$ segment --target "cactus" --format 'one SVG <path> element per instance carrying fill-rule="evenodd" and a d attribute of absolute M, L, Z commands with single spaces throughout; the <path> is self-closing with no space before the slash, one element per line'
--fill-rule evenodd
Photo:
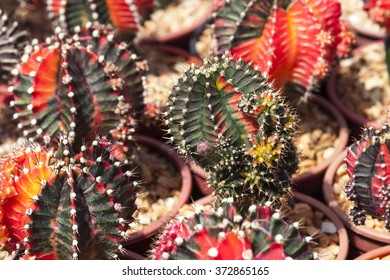
<path fill-rule="evenodd" d="M 12 76 L 11 72 L 19 62 L 19 58 L 23 49 L 27 44 L 27 32 L 20 30 L 19 31 L 18 22 L 14 21 L 14 22 L 9 19 L 7 14 L 0 10 L 0 83 L 4 83 L 8 81 Z"/>
<path fill-rule="evenodd" d="M 243 58 L 247 63 L 251 62 L 258 67 L 260 71 L 274 82 L 276 87 L 281 88 L 287 83 L 297 84 L 304 89 L 306 93 L 310 93 L 313 88 L 328 72 L 336 55 L 337 45 L 342 41 L 341 34 L 341 23 L 340 19 L 341 11 L 340 3 L 336 0 L 244 0 L 229 0 L 214 13 L 214 31 L 218 44 L 218 51 L 222 53 L 229 50 L 234 58 Z"/>
<path fill-rule="evenodd" d="M 369 16 L 372 20 L 380 25 L 386 29 L 385 48 L 387 68 L 390 77 L 390 0 L 368 0 L 364 8 L 368 12 Z"/>
<path fill-rule="evenodd" d="M 97 23 L 108 25 L 111 25 L 122 32 L 134 32 L 138 30 L 142 20 L 142 16 L 150 10 L 154 8 L 154 0 L 46 0 L 49 17 L 53 22 L 53 26 L 58 26 L 70 33 L 73 33 L 75 27 L 84 25 L 86 21 L 91 21 Z"/>
<path fill-rule="evenodd" d="M 357 225 L 364 225 L 367 215 L 384 220 L 386 229 L 390 230 L 390 114 L 387 123 L 380 128 L 369 127 L 364 129 L 362 137 L 349 148 L 345 161 L 347 166 L 347 172 L 349 179 L 345 191 L 349 200 L 353 202 L 353 206 L 350 211 L 350 216 L 353 222 Z"/>
<path fill-rule="evenodd" d="M 51 141 L 62 131 L 75 138 L 75 143 L 80 143 L 81 139 L 91 140 L 97 134 L 108 134 L 117 140 L 124 142 L 130 137 L 134 128 L 134 122 L 141 116 L 144 105 L 143 100 L 143 91 L 144 75 L 147 67 L 145 61 L 128 49 L 126 43 L 117 43 L 112 32 L 108 29 L 91 26 L 87 30 L 81 31 L 73 36 L 65 36 L 59 29 L 57 34 L 44 43 L 26 48 L 28 52 L 23 56 L 21 65 L 15 70 L 16 77 L 11 88 L 15 99 L 11 104 L 15 111 L 14 118 L 18 120 L 18 128 L 32 141 Z"/>
<path fill-rule="evenodd" d="M 18 148 L 12 153 L 2 158 L 0 165 L 1 186 L 0 211 L 0 231 L 3 235 L 0 239 L 0 246 L 16 247 L 25 252 L 23 258 L 28 259 L 108 259 L 117 258 L 123 249 L 120 243 L 126 236 L 125 232 L 129 224 L 133 222 L 133 214 L 136 209 L 135 200 L 137 195 L 138 183 L 134 179 L 131 172 L 124 169 L 122 162 L 115 157 L 112 144 L 105 137 L 98 137 L 93 141 L 91 146 L 82 145 L 80 153 L 75 154 L 72 149 L 69 138 L 61 135 L 58 152 L 46 151 L 40 146 L 31 144 Z"/>
<path fill-rule="evenodd" d="M 155 242 L 150 255 L 150 259 L 173 259 L 180 260 L 187 259 L 210 260 L 242 260 L 254 259 L 258 260 L 313 259 L 317 256 L 309 251 L 310 236 L 301 238 L 299 231 L 299 222 L 289 224 L 284 221 L 279 211 L 274 212 L 268 207 L 253 205 L 249 207 L 248 212 L 244 217 L 239 214 L 231 199 L 225 199 L 216 211 L 207 212 L 202 210 L 198 211 L 189 219 L 178 219 L 169 223 Z"/>
<path fill-rule="evenodd" d="M 217 194 L 253 199 L 259 203 L 269 201 L 281 202 L 290 192 L 290 176 L 297 170 L 297 159 L 296 150 L 293 143 L 293 138 L 296 127 L 295 116 L 279 94 L 273 90 L 261 73 L 240 59 L 236 61 L 225 55 L 219 57 L 215 57 L 213 61 L 205 61 L 203 66 L 199 67 L 192 66 L 185 73 L 184 77 L 180 78 L 170 94 L 165 120 L 171 141 L 176 143 L 179 153 L 191 159 L 210 174 L 209 184 L 215 186 Z"/>

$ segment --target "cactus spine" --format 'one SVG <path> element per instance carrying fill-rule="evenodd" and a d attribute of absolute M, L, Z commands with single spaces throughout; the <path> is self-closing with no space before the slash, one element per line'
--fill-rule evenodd
<path fill-rule="evenodd" d="M 61 136 L 58 152 L 46 151 L 39 146 L 31 144 L 18 148 L 12 153 L 3 157 L 0 164 L 2 181 L 0 188 L 2 196 L 0 200 L 1 226 L 3 230 L 0 240 L 2 244 L 11 248 L 16 246 L 24 250 L 24 259 L 108 259 L 117 258 L 123 248 L 119 243 L 126 235 L 127 226 L 133 222 L 132 213 L 137 209 L 135 202 L 138 186 L 130 171 L 123 170 L 122 162 L 113 155 L 112 144 L 104 137 L 95 139 L 90 146 L 82 145 L 80 153 L 76 154 L 72 150 L 70 139 L 65 136 Z"/>
<path fill-rule="evenodd" d="M 348 199 L 352 201 L 354 205 L 350 212 L 351 220 L 357 225 L 364 225 L 367 215 L 370 215 L 384 220 L 386 229 L 390 230 L 390 132 L 389 117 L 388 122 L 380 128 L 369 127 L 364 129 L 361 139 L 353 144 L 349 149 L 346 159 L 347 169 L 349 180 L 345 189 Z"/>
<path fill-rule="evenodd" d="M 197 211 L 195 215 L 188 219 L 174 221 L 167 225 L 165 229 L 155 243 L 156 247 L 151 251 L 150 258 L 155 259 L 178 259 L 221 260 L 248 260 L 252 259 L 263 260 L 306 259 L 316 258 L 315 254 L 309 253 L 309 245 L 311 237 L 302 238 L 299 233 L 299 223 L 288 224 L 284 221 L 278 211 L 274 212 L 268 207 L 253 205 L 249 207 L 247 214 L 243 216 L 239 214 L 231 199 L 225 199 L 216 212 Z"/>
<path fill-rule="evenodd" d="M 11 89 L 16 100 L 10 104 L 15 108 L 14 118 L 19 121 L 18 128 L 32 141 L 44 139 L 49 142 L 57 136 L 59 132 L 69 133 L 70 137 L 75 137 L 75 143 L 80 143 L 81 139 L 91 140 L 97 133 L 109 135 L 122 142 L 131 137 L 135 120 L 139 118 L 143 109 L 143 85 L 146 62 L 128 49 L 125 43 L 117 43 L 114 39 L 114 34 L 108 29 L 96 27 L 91 25 L 87 31 L 83 30 L 72 36 L 66 36 L 58 29 L 56 36 L 47 39 L 46 43 L 29 47 L 22 59 L 22 63 L 15 71 L 14 85 Z"/>
<path fill-rule="evenodd" d="M 205 61 L 204 65 L 200 67 L 192 66 L 178 82 L 174 87 L 171 93 L 165 119 L 169 128 L 168 133 L 172 135 L 170 140 L 176 143 L 180 153 L 192 159 L 210 174 L 209 184 L 215 186 L 217 194 L 253 199 L 259 203 L 264 203 L 270 200 L 280 203 L 290 191 L 290 176 L 297 170 L 297 157 L 295 148 L 293 144 L 293 135 L 296 127 L 295 116 L 278 93 L 273 90 L 261 73 L 242 60 L 235 61 L 228 56 L 215 57 L 213 61 Z"/>

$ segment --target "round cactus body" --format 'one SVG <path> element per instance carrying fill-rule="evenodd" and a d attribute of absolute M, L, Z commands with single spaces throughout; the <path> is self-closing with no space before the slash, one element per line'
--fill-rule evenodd
<path fill-rule="evenodd" d="M 211 260 L 273 260 L 296 259 L 315 259 L 315 254 L 310 253 L 309 248 L 311 237 L 304 238 L 299 235 L 299 223 L 289 224 L 282 220 L 280 212 L 272 212 L 270 208 L 261 206 L 251 206 L 246 216 L 241 216 L 233 205 L 224 201 L 216 212 L 197 211 L 195 215 L 188 219 L 172 221 L 166 227 L 155 243 L 150 256 L 153 259 L 171 259 L 182 260 L 186 259 Z"/>
<path fill-rule="evenodd" d="M 12 76 L 11 72 L 19 62 L 19 58 L 24 48 L 27 44 L 27 33 L 19 29 L 17 22 L 12 22 L 6 13 L 0 10 L 0 82 L 3 83 L 7 82 Z"/>
<path fill-rule="evenodd" d="M 349 149 L 345 160 L 347 165 L 347 173 L 350 178 L 345 189 L 348 199 L 352 201 L 354 205 L 349 214 L 356 225 L 364 225 L 367 215 L 385 220 L 385 228 L 390 229 L 390 127 L 388 123 L 379 128 L 370 127 L 365 129 L 360 140 L 353 144 Z"/>
<path fill-rule="evenodd" d="M 165 120 L 172 136 L 171 140 L 177 144 L 180 153 L 192 159 L 201 167 L 210 174 L 209 183 L 215 187 L 218 194 L 239 197 L 243 196 L 254 199 L 260 203 L 270 201 L 280 202 L 290 191 L 290 176 L 297 170 L 297 156 L 293 141 L 293 137 L 296 127 L 295 116 L 281 97 L 279 93 L 274 91 L 260 72 L 242 60 L 235 61 L 227 56 L 215 57 L 213 62 L 205 61 L 204 65 L 200 67 L 192 66 L 178 82 L 171 93 Z"/>
<path fill-rule="evenodd" d="M 29 47 L 23 57 L 20 66 L 15 70 L 16 74 L 13 87 L 14 100 L 11 104 L 15 109 L 14 118 L 19 121 L 18 127 L 32 142 L 44 138 L 49 141 L 57 136 L 59 132 L 70 133 L 70 137 L 75 137 L 77 143 L 82 139 L 91 140 L 97 133 L 110 135 L 116 139 L 124 141 L 130 136 L 134 125 L 134 121 L 140 117 L 144 106 L 143 99 L 143 78 L 147 67 L 145 61 L 128 49 L 125 43 L 117 43 L 114 39 L 114 35 L 110 30 L 91 26 L 89 30 L 81 31 L 73 36 L 66 36 L 59 30 L 55 37 L 47 39 L 46 43 Z"/>
<path fill-rule="evenodd" d="M 131 172 L 122 170 L 122 162 L 116 158 L 113 152 L 113 145 L 105 138 L 96 138 L 89 147 L 83 145 L 80 153 L 75 155 L 72 150 L 69 139 L 64 136 L 60 138 L 60 147 L 57 152 L 47 151 L 37 145 L 29 145 L 17 148 L 10 154 L 3 157 L 0 163 L 1 189 L 0 220 L 0 245 L 24 250 L 24 258 L 29 259 L 108 259 L 117 258 L 122 248 L 120 242 L 126 237 L 125 232 L 129 224 L 133 222 L 133 214 L 136 209 L 135 200 L 137 195 L 138 183 L 134 179 Z"/>

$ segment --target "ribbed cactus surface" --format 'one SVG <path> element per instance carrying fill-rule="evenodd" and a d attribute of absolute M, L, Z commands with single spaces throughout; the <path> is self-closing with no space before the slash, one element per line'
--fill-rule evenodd
<path fill-rule="evenodd" d="M 164 230 L 156 241 L 150 255 L 150 259 L 199 260 L 272 260 L 297 259 L 312 259 L 317 257 L 308 250 L 311 237 L 301 237 L 299 233 L 299 223 L 287 224 L 279 212 L 274 212 L 267 207 L 252 205 L 245 216 L 241 216 L 231 202 L 224 201 L 216 212 L 197 211 L 194 216 L 188 219 L 172 221 Z"/>
<path fill-rule="evenodd" d="M 243 196 L 265 202 L 270 200 L 280 202 L 286 194 L 290 193 L 290 176 L 297 170 L 297 157 L 295 148 L 293 144 L 293 137 L 296 126 L 294 114 L 283 100 L 279 93 L 274 91 L 260 72 L 242 60 L 235 61 L 228 56 L 215 57 L 213 61 L 205 61 L 204 65 L 200 67 L 191 66 L 174 87 L 170 95 L 165 121 L 169 128 L 168 132 L 172 135 L 171 140 L 177 144 L 179 153 L 192 159 L 210 175 L 209 183 L 214 186 L 219 194 L 238 197 Z"/>
<path fill-rule="evenodd" d="M 70 137 L 75 137 L 77 143 L 82 139 L 92 140 L 96 133 L 107 134 L 124 142 L 131 135 L 135 121 L 141 114 L 144 106 L 143 99 L 143 79 L 147 67 L 146 62 L 128 48 L 126 43 L 116 42 L 114 35 L 109 29 L 102 28 L 91 25 L 88 30 L 83 30 L 72 36 L 66 36 L 59 29 L 56 35 L 41 44 L 28 47 L 20 65 L 15 71 L 16 75 L 12 89 L 15 101 L 11 103 L 15 110 L 14 118 L 19 122 L 18 128 L 31 140 L 45 139 L 50 142 L 60 132 L 69 133 Z"/>
<path fill-rule="evenodd" d="M 124 237 L 129 224 L 133 221 L 132 214 L 137 209 L 135 202 L 137 194 L 138 184 L 133 177 L 132 172 L 123 170 L 123 163 L 114 156 L 112 144 L 104 137 L 96 138 L 90 146 L 82 145 L 80 153 L 74 154 L 68 138 L 61 135 L 58 152 L 46 151 L 40 146 L 31 144 L 15 149 L 13 153 L 2 157 L 0 164 L 0 175 L 1 179 L 0 192 L 0 245 L 6 245 L 10 248 L 19 248 L 24 254 L 24 259 L 108 259 L 117 258 L 123 248 L 120 244 Z"/>
<path fill-rule="evenodd" d="M 357 225 L 364 225 L 367 215 L 385 220 L 385 227 L 390 230 L 390 130 L 389 121 L 379 129 L 371 127 L 365 129 L 361 138 L 350 147 L 346 158 L 347 172 L 350 178 L 345 189 L 348 199 L 353 202 L 353 208 L 349 211 L 353 222 Z"/>

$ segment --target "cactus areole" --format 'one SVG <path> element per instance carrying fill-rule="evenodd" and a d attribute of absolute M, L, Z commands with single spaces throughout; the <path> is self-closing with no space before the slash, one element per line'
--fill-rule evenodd
<path fill-rule="evenodd" d="M 337 52 L 337 46 L 343 41 L 342 34 L 341 8 L 338 0 L 227 0 L 214 14 L 214 30 L 219 52 L 230 51 L 233 57 L 241 58 L 258 66 L 260 71 L 274 82 L 276 87 L 281 88 L 287 83 L 296 84 L 309 91 L 326 75 L 331 67 Z M 345 45 L 340 51 L 345 52 Z"/>
<path fill-rule="evenodd" d="M 108 29 L 88 25 L 89 29 L 81 31 L 72 36 L 66 36 L 58 28 L 55 36 L 47 39 L 45 43 L 27 47 L 20 66 L 14 70 L 15 77 L 14 84 L 10 89 L 14 95 L 14 101 L 10 103 L 15 110 L 14 118 L 18 120 L 18 127 L 29 140 L 36 141 L 43 139 L 49 141 L 56 138 L 59 132 L 69 133 L 69 137 L 75 137 L 75 143 L 80 143 L 80 139 L 92 140 L 96 133 L 109 135 L 118 140 L 125 141 L 133 133 L 135 120 L 139 118 L 144 107 L 143 98 L 143 85 L 146 62 L 137 55 L 129 50 L 126 43 L 117 43 L 114 39 L 114 34 Z"/>
<path fill-rule="evenodd" d="M 390 230 L 390 125 L 390 117 L 387 123 L 380 128 L 376 128 L 370 127 L 365 129 L 360 140 L 355 143 L 350 147 L 346 158 L 347 172 L 350 178 L 345 189 L 348 199 L 352 201 L 354 205 L 350 212 L 351 220 L 357 225 L 364 225 L 367 215 L 384 220 L 386 229 Z"/>
<path fill-rule="evenodd" d="M 205 61 L 203 66 L 199 67 L 192 66 L 178 82 L 174 87 L 170 95 L 165 121 L 172 136 L 171 140 L 177 144 L 179 153 L 191 158 L 210 175 L 209 183 L 214 186 L 218 195 L 251 198 L 260 203 L 264 203 L 269 200 L 279 202 L 290 192 L 290 176 L 297 170 L 297 157 L 295 148 L 293 144 L 293 135 L 296 128 L 295 116 L 278 93 L 273 90 L 261 73 L 242 60 L 235 61 L 228 56 L 215 57 L 213 61 Z"/>
<path fill-rule="evenodd" d="M 233 204 L 224 201 L 216 212 L 197 211 L 195 215 L 188 219 L 172 221 L 165 229 L 155 243 L 150 255 L 151 259 L 196 260 L 269 260 L 302 259 L 307 260 L 317 258 L 309 250 L 310 237 L 300 237 L 298 222 L 291 224 L 284 222 L 279 212 L 272 213 L 270 208 L 254 205 L 250 206 L 247 215 L 241 216 Z"/>
<path fill-rule="evenodd" d="M 46 151 L 38 145 L 30 144 L 26 146 L 17 148 L 10 154 L 3 157 L 0 163 L 0 247 L 17 248 L 24 253 L 24 259 L 116 259 L 123 249 L 120 243 L 126 236 L 128 225 L 133 222 L 132 215 L 137 208 L 135 202 L 138 186 L 130 171 L 122 171 L 122 162 L 113 156 L 112 145 L 104 138 L 97 138 L 93 141 L 91 146 L 82 146 L 80 154 L 73 154 L 68 137 L 61 136 L 58 152 Z"/>

